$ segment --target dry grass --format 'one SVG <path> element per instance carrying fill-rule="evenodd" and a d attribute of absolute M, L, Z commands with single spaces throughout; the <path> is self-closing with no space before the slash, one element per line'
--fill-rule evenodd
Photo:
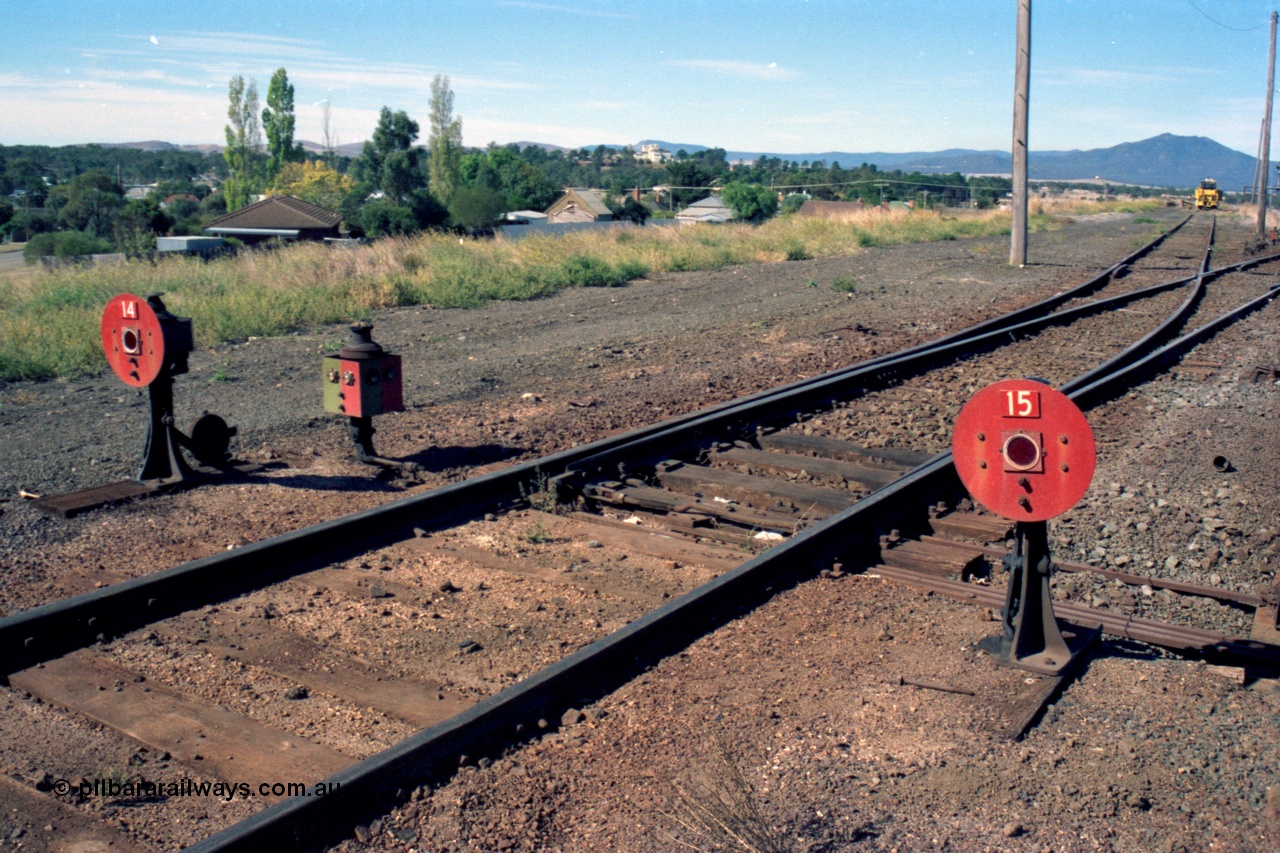
<path fill-rule="evenodd" d="M 764 813 L 759 795 L 724 744 L 718 744 L 718 756 L 711 767 L 700 773 L 692 774 L 684 781 L 670 780 L 665 787 L 668 810 L 662 812 L 671 824 L 671 830 L 665 833 L 675 848 L 710 853 L 790 853 L 797 847 L 787 832 L 772 825 Z"/>
<path fill-rule="evenodd" d="M 429 304 L 438 307 L 474 307 L 489 301 L 539 298 L 573 286 L 618 286 L 652 274 L 853 254 L 867 247 L 1008 234 L 1009 214 L 999 211 L 880 211 L 874 208 L 837 221 L 807 217 L 778 218 L 758 227 L 744 224 L 663 228 L 624 228 L 559 235 L 537 235 L 517 242 L 501 239 L 459 242 L 456 237 L 438 234 L 383 239 L 369 245 L 346 250 L 306 242 L 209 261 L 175 256 L 96 267 L 29 268 L 0 277 L 0 380 L 34 380 L 85 375 L 103 367 L 97 330 L 103 306 L 114 294 L 162 292 L 171 311 L 194 319 L 198 345 L 280 334 L 300 328 L 370 318 L 373 312 L 400 305 Z M 1042 212 L 1031 227 L 1043 227 L 1049 220 Z"/>

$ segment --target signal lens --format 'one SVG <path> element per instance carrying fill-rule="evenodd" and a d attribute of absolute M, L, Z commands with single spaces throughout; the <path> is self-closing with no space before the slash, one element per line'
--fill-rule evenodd
<path fill-rule="evenodd" d="M 1002 451 L 1008 465 L 1015 470 L 1026 471 L 1038 466 L 1041 456 L 1041 448 L 1033 438 L 1024 434 L 1015 434 L 1007 439 L 1003 447 Z"/>

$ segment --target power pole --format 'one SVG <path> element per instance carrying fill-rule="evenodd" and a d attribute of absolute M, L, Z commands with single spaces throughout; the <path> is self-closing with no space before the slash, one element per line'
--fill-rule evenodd
<path fill-rule="evenodd" d="M 1259 164 L 1260 183 L 1256 223 L 1256 236 L 1259 241 L 1265 239 L 1266 227 L 1267 185 L 1267 175 L 1269 171 L 1269 157 L 1274 87 L 1274 77 L 1276 53 L 1276 37 L 1278 13 L 1273 11 L 1270 18 L 1270 43 L 1268 68 L 1266 104 Z"/>
<path fill-rule="evenodd" d="M 1027 151 L 1031 34 L 1031 0 L 1018 0 L 1017 27 L 1017 45 L 1015 71 L 1015 89 L 1012 158 L 1013 163 L 1011 212 L 1012 216 L 1010 265 L 1025 268 L 1027 261 Z"/>

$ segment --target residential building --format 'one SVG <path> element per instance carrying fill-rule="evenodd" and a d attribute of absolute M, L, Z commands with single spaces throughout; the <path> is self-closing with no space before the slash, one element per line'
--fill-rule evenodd
<path fill-rule="evenodd" d="M 321 240 L 338 237 L 341 218 L 338 213 L 291 196 L 273 196 L 216 219 L 204 229 L 207 233 L 222 237 L 235 237 L 248 245 L 272 240 Z"/>
<path fill-rule="evenodd" d="M 603 194 L 594 190 L 580 189 L 570 189 L 546 210 L 548 224 L 579 222 L 606 221 L 613 219 L 613 214 L 604 202 Z"/>

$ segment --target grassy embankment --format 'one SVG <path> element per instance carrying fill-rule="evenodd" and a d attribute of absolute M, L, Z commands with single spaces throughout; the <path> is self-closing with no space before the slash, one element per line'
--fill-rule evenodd
<path fill-rule="evenodd" d="M 769 262 L 846 255 L 861 248 L 1004 234 L 1010 230 L 1006 211 L 955 214 L 862 212 L 843 222 L 794 217 L 776 219 L 758 227 L 734 224 L 710 227 L 629 229 L 531 237 L 518 242 L 499 240 L 459 242 L 456 237 L 433 235 L 386 239 L 347 251 L 311 244 L 290 245 L 271 252 L 250 252 L 206 263 L 185 256 L 102 267 L 21 270 L 0 276 L 0 380 L 17 381 L 83 376 L 104 367 L 98 329 L 104 304 L 117 293 L 163 291 L 170 311 L 193 318 L 199 346 L 369 317 L 375 310 L 422 303 L 444 308 L 478 306 L 490 300 L 532 299 L 575 286 L 615 286 L 655 273 L 712 269 L 732 264 Z M 1054 215 L 1032 210 L 1032 229 L 1051 227 Z M 1099 210 L 1149 210 L 1109 204 Z"/>

